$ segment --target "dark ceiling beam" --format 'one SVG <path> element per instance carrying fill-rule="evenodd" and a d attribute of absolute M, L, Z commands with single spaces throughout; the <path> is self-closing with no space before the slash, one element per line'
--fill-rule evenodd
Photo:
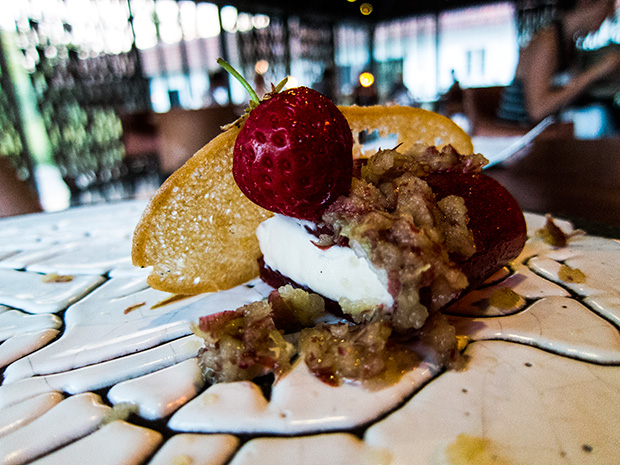
<path fill-rule="evenodd" d="M 381 0 L 356 0 L 352 2 L 344 0 L 229 0 L 210 0 L 210 3 L 214 3 L 220 6 L 232 5 L 241 11 L 257 14 L 265 14 L 273 16 L 299 16 L 340 22 L 377 23 L 427 14 L 435 14 L 439 12 L 480 5 L 495 3 L 501 0 Z M 366 17 L 360 13 L 360 5 L 365 2 L 371 3 L 374 11 Z M 518 0 L 507 0 L 514 2 Z M 194 0 L 199 2 L 204 0 Z"/>

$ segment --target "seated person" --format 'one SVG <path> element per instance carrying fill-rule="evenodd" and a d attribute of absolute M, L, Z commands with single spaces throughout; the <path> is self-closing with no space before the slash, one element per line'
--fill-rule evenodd
<path fill-rule="evenodd" d="M 548 116 L 557 113 L 576 101 L 580 97 L 595 83 L 620 72 L 620 53 L 609 53 L 596 63 L 583 71 L 576 72 L 576 41 L 588 33 L 597 31 L 605 19 L 614 14 L 615 0 L 559 0 L 557 5 L 559 12 L 555 20 L 548 26 L 540 30 L 521 51 L 513 83 L 504 92 L 498 113 L 501 119 L 530 125 L 535 124 Z"/>

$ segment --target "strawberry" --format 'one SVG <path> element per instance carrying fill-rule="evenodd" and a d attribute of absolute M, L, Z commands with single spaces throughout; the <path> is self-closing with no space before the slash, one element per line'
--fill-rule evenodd
<path fill-rule="evenodd" d="M 279 92 L 275 90 L 259 103 L 250 91 L 254 104 L 236 140 L 233 158 L 233 175 L 238 186 L 249 199 L 260 206 L 273 212 L 305 220 L 317 221 L 328 206 L 341 195 L 349 194 L 352 178 L 352 135 L 346 118 L 329 99 L 318 92 L 306 87 L 298 87 Z"/>
<path fill-rule="evenodd" d="M 473 234 L 477 252 L 465 261 L 458 264 L 468 279 L 471 287 L 475 287 L 518 256 L 523 248 L 527 234 L 524 216 L 517 202 L 503 186 L 491 177 L 481 173 L 463 173 L 448 172 L 429 175 L 424 180 L 430 185 L 438 200 L 449 195 L 456 195 L 462 197 L 468 210 L 469 221 L 468 225 Z"/>

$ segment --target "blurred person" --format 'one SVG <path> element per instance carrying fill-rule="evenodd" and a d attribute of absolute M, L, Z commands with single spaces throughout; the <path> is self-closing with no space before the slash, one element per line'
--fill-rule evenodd
<path fill-rule="evenodd" d="M 572 104 L 585 94 L 592 85 L 606 78 L 616 76 L 620 70 L 620 53 L 616 52 L 607 54 L 597 62 L 583 71 L 578 70 L 576 42 L 587 34 L 598 30 L 607 17 L 614 15 L 615 0 L 559 0 L 557 4 L 558 12 L 556 19 L 546 27 L 537 32 L 528 44 L 521 51 L 513 82 L 504 92 L 497 115 L 504 120 L 530 125 L 538 122 L 550 115 L 556 114 Z"/>
<path fill-rule="evenodd" d="M 206 98 L 206 102 L 207 106 L 225 106 L 229 104 L 228 79 L 228 72 L 222 69 L 214 72 L 209 76 L 209 89 Z"/>
<path fill-rule="evenodd" d="M 324 95 L 334 102 L 338 101 L 337 100 L 337 89 L 334 68 L 329 67 L 324 70 L 322 75 L 320 79 L 314 84 L 313 84 L 312 88 L 317 91 Z"/>
<path fill-rule="evenodd" d="M 456 72 L 453 68 L 451 71 L 452 83 L 444 95 L 442 95 L 439 100 L 439 113 L 449 117 L 458 114 L 464 114 L 464 92 L 456 76 Z"/>
<path fill-rule="evenodd" d="M 413 105 L 415 102 L 408 88 L 404 82 L 402 73 L 398 73 L 397 77 L 390 87 L 387 96 L 387 102 L 390 104 L 409 106 Z"/>
<path fill-rule="evenodd" d="M 259 98 L 262 98 L 270 89 L 268 89 L 267 84 L 265 80 L 265 78 L 263 74 L 256 72 L 255 71 L 254 78 L 254 89 Z"/>
<path fill-rule="evenodd" d="M 466 132 L 470 134 L 471 128 L 471 124 L 465 110 L 465 103 L 464 99 L 465 95 L 464 91 L 460 84 L 460 82 L 456 76 L 456 71 L 453 69 L 451 70 L 452 82 L 446 93 L 441 96 L 438 102 L 438 112 L 451 119 Z"/>

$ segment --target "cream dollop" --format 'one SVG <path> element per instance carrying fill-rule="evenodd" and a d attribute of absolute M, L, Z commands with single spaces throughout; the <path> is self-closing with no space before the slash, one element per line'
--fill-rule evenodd
<path fill-rule="evenodd" d="M 358 256 L 352 248 L 334 245 L 328 248 L 320 248 L 313 243 L 317 241 L 316 237 L 309 233 L 306 227 L 314 228 L 313 223 L 281 215 L 276 215 L 260 224 L 256 232 L 265 263 L 268 267 L 321 295 L 338 302 L 346 302 L 349 307 L 361 302 L 366 308 L 383 305 L 389 308 L 395 303 L 387 289 L 387 271 L 375 268 L 366 258 Z"/>

